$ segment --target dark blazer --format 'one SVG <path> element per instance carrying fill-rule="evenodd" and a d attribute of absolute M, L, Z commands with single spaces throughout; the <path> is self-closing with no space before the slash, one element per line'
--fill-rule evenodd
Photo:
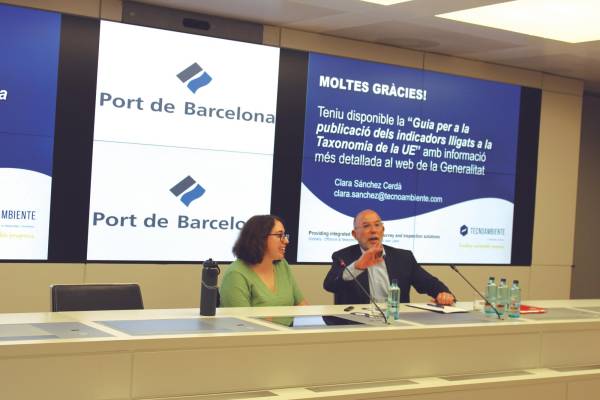
<path fill-rule="evenodd" d="M 400 302 L 405 303 L 410 302 L 410 288 L 412 284 L 419 293 L 426 293 L 434 298 L 441 292 L 450 292 L 446 285 L 419 266 L 411 251 L 385 246 L 385 263 L 390 281 L 396 279 L 401 290 Z M 362 254 L 358 244 L 340 250 L 332 254 L 333 264 L 324 281 L 324 289 L 334 294 L 334 304 L 363 304 L 370 303 L 369 299 L 354 281 L 344 281 L 342 275 L 344 268 L 359 258 Z M 370 294 L 368 274 L 363 272 L 356 278 Z"/>

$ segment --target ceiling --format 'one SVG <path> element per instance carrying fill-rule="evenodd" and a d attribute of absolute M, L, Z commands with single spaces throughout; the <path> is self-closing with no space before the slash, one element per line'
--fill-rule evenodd
<path fill-rule="evenodd" d="M 437 14 L 503 2 L 507 0 L 417 0 L 390 6 L 383 6 L 355 0 L 138 0 L 138 2 L 223 17 L 236 19 L 341 37 L 448 55 L 545 72 L 561 76 L 582 79 L 588 92 L 600 93 L 600 41 L 572 44 L 438 18 Z M 600 1 L 597 14 L 600 22 Z"/>

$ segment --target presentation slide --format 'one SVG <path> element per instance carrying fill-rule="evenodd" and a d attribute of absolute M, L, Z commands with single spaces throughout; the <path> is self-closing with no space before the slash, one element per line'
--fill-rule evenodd
<path fill-rule="evenodd" d="M 232 247 L 245 221 L 254 214 L 269 214 L 270 207 L 279 59 L 279 49 L 271 47 L 117 23 L 101 21 L 87 256 L 88 260 L 141 261 L 197 261 L 209 258 L 222 261 L 233 260 Z"/>
<path fill-rule="evenodd" d="M 52 161 L 53 149 L 61 18 L 59 14 L 4 5 L 0 6 L 0 106 L 0 260 L 47 260 L 52 174 Z"/>
<path fill-rule="evenodd" d="M 385 225 L 384 244 L 412 250 L 420 263 L 510 264 L 511 257 L 513 217 L 521 87 L 513 85 L 364 61 L 310 53 L 309 58 L 304 138 L 297 262 L 328 262 L 333 251 L 357 243 L 351 235 L 354 214 L 364 209 L 373 209 L 381 215 Z"/>

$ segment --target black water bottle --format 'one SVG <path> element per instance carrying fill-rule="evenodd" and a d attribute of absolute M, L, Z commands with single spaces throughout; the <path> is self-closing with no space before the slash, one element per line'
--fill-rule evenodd
<path fill-rule="evenodd" d="M 217 281 L 220 270 L 218 264 L 210 258 L 203 263 L 201 283 L 200 310 L 200 315 L 207 316 L 213 316 L 216 314 L 216 310 L 218 290 Z"/>

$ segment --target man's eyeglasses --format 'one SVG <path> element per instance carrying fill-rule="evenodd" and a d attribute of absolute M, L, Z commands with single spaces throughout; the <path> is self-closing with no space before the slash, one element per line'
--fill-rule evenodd
<path fill-rule="evenodd" d="M 287 240 L 288 241 L 289 241 L 290 235 L 287 233 L 270 233 L 272 234 L 267 234 L 267 236 L 275 236 L 279 237 L 280 241 L 283 242 Z"/>
<path fill-rule="evenodd" d="M 368 223 L 363 224 L 355 227 L 355 229 L 363 229 L 367 230 L 373 228 L 377 229 L 382 229 L 384 225 L 383 222 L 376 222 L 372 224 Z"/>

